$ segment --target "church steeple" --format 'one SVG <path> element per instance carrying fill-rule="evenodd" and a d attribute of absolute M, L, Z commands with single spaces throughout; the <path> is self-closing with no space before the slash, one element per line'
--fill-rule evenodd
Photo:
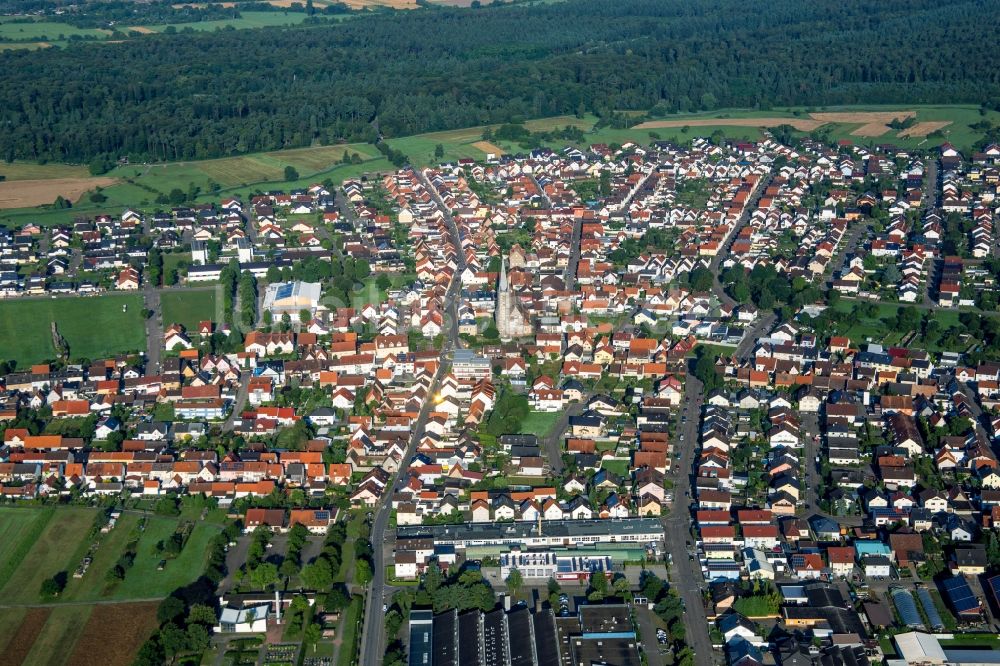
<path fill-rule="evenodd" d="M 502 255 L 501 258 L 501 269 L 499 281 L 498 292 L 504 292 L 508 289 L 505 259 Z"/>

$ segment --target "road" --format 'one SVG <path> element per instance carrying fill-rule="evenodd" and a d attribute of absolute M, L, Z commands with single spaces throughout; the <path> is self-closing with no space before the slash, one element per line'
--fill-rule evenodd
<path fill-rule="evenodd" d="M 686 641 L 696 654 L 696 663 L 701 664 L 715 663 L 703 600 L 704 581 L 699 564 L 693 557 L 694 543 L 691 533 L 692 517 L 688 509 L 694 472 L 695 452 L 698 442 L 698 427 L 703 399 L 703 383 L 689 372 L 685 382 L 684 398 L 678 428 L 677 445 L 681 455 L 677 463 L 678 473 L 675 480 L 673 509 L 663 522 L 665 531 L 665 547 L 671 558 L 671 584 L 683 601 L 686 609 L 683 616 L 686 632 Z"/>
<path fill-rule="evenodd" d="M 142 292 L 144 305 L 148 315 L 145 319 L 146 335 L 146 374 L 159 374 L 161 367 L 161 355 L 164 346 L 162 313 L 160 305 L 160 291 L 146 279 Z"/>
<path fill-rule="evenodd" d="M 223 431 L 228 432 L 232 430 L 236 419 L 242 413 L 248 397 L 248 388 L 252 373 L 251 369 L 247 368 L 241 368 L 240 383 L 237 394 L 226 420 L 223 425 Z M 236 318 L 235 314 L 241 312 L 241 308 L 239 291 L 237 288 L 237 292 L 233 300 L 233 305 L 234 321 Z M 259 308 L 255 310 L 255 317 L 259 316 Z"/>
<path fill-rule="evenodd" d="M 399 471 L 390 480 L 388 492 L 383 495 L 375 509 L 370 539 L 373 545 L 373 579 L 367 595 L 362 630 L 361 652 L 359 663 L 365 666 L 380 666 L 385 653 L 384 620 L 382 605 L 388 603 L 392 591 L 385 581 L 385 557 L 388 523 L 391 512 L 391 497 L 401 484 L 403 472 L 414 455 L 418 443 L 423 434 L 432 406 L 432 401 L 426 399 L 411 430 L 408 446 Z M 439 366 L 427 396 L 434 395 L 448 365 L 447 361 L 453 350 L 459 348 L 457 306 L 462 291 L 459 276 L 465 265 L 458 229 L 449 211 L 422 172 L 417 175 L 430 193 L 447 220 L 458 256 L 456 260 L 459 266 L 446 294 L 445 311 L 450 320 L 447 338 L 441 353 Z"/>
<path fill-rule="evenodd" d="M 713 291 L 719 299 L 721 304 L 732 306 L 736 306 L 736 301 L 726 293 L 720 281 L 720 267 L 725 259 L 729 254 L 732 245 L 741 230 L 749 221 L 753 212 L 757 209 L 760 200 L 773 179 L 773 175 L 769 173 L 762 176 L 753 190 L 744 211 L 738 219 L 722 243 L 722 247 L 712 259 L 709 265 L 709 269 L 713 275 Z"/>
<path fill-rule="evenodd" d="M 924 215 L 937 206 L 937 194 L 939 185 L 938 178 L 938 159 L 928 159 L 925 164 L 924 190 L 922 196 L 922 211 Z M 933 257 L 929 260 L 929 265 L 926 275 L 922 297 L 922 301 L 925 306 L 935 306 L 932 297 L 933 289 L 936 282 L 936 277 L 939 266 L 938 260 Z"/>

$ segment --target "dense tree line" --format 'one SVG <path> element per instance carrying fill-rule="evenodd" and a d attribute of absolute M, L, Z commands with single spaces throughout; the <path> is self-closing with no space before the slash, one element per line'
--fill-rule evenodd
<path fill-rule="evenodd" d="M 698 3 L 651 0 L 578 0 L 560 3 L 382 13 L 337 25 L 150 36 L 121 43 L 2 53 L 0 157 L 88 162 L 95 156 L 127 156 L 134 161 L 192 159 L 344 140 L 365 141 L 437 130 L 589 111 L 607 118 L 613 109 L 652 109 L 659 113 L 714 108 L 807 104 L 979 102 L 1000 98 L 1000 66 L 988 35 L 1000 26 L 1000 3 L 996 0 L 890 0 L 876 5 L 858 0 L 835 3 L 801 3 L 796 0 L 708 0 Z"/>

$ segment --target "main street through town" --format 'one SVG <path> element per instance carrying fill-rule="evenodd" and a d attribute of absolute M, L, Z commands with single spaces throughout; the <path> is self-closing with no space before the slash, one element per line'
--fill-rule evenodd
<path fill-rule="evenodd" d="M 361 651 L 359 663 L 365 666 L 380 666 L 385 653 L 384 618 L 383 607 L 390 602 L 393 590 L 385 578 L 387 552 L 391 554 L 394 540 L 388 530 L 392 495 L 403 485 L 402 471 L 414 455 L 433 407 L 433 396 L 437 393 L 440 381 L 444 375 L 453 353 L 460 345 L 458 334 L 458 305 L 461 295 L 461 284 L 460 275 L 465 266 L 459 231 L 449 211 L 423 173 L 418 171 L 418 177 L 431 194 L 449 226 L 449 230 L 456 250 L 456 262 L 458 266 L 445 297 L 446 329 L 447 334 L 440 354 L 438 367 L 426 399 L 413 426 L 401 469 L 390 480 L 388 488 L 374 509 L 370 537 L 373 548 L 373 579 L 367 595 L 362 630 Z"/>

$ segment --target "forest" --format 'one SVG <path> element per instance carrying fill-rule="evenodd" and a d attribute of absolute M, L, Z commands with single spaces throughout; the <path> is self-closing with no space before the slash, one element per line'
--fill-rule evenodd
<path fill-rule="evenodd" d="M 692 111 L 734 107 L 767 109 L 771 106 L 900 103 L 1000 103 L 1000 58 L 989 37 L 1000 25 L 1000 0 L 847 0 L 837 3 L 802 3 L 798 0 L 706 0 L 696 3 L 673 0 L 574 0 L 565 2 L 381 12 L 335 25 L 152 35 L 115 44 L 79 44 L 60 49 L 4 52 L 0 59 L 5 75 L 0 82 L 0 158 L 89 163 L 94 159 L 144 161 L 195 159 L 342 141 L 358 141 L 588 111 L 606 118 L 613 110 Z"/>

